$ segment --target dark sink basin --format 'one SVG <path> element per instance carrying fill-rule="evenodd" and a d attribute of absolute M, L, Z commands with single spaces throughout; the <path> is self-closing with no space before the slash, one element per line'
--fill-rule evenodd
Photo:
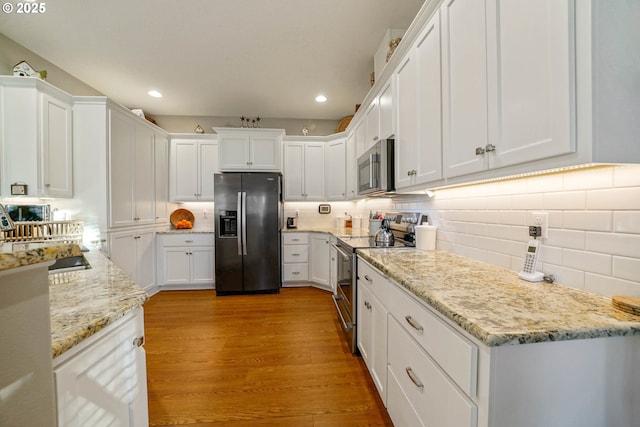
<path fill-rule="evenodd" d="M 54 264 L 50 265 L 47 269 L 51 272 L 60 272 L 74 270 L 79 270 L 92 268 L 90 264 L 82 254 L 77 256 L 67 257 L 65 258 L 57 259 Z"/>

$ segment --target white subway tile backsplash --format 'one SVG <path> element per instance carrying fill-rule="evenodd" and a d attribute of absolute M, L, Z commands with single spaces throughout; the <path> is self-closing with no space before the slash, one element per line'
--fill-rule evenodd
<path fill-rule="evenodd" d="M 564 184 L 564 190 L 581 190 L 603 188 L 608 188 L 613 186 L 613 168 L 609 166 L 604 167 L 599 167 L 587 170 L 579 171 L 571 171 L 563 174 Z"/>
<path fill-rule="evenodd" d="M 543 241 L 545 245 L 576 249 L 584 249 L 586 238 L 585 232 L 575 230 L 553 229 L 549 229 L 548 238 Z"/>
<path fill-rule="evenodd" d="M 508 210 L 510 211 L 503 211 L 499 212 L 498 218 L 498 222 L 502 224 L 513 225 L 526 225 L 527 215 L 526 211 L 514 211 Z"/>
<path fill-rule="evenodd" d="M 596 210 L 640 210 L 640 187 L 627 187 L 623 188 L 617 188 L 602 190 L 593 190 L 587 191 L 586 206 L 587 209 Z"/>
<path fill-rule="evenodd" d="M 548 263 L 543 263 L 541 270 L 547 275 L 553 275 L 556 283 L 574 288 L 583 289 L 585 288 L 585 271 L 570 268 L 559 265 Z"/>
<path fill-rule="evenodd" d="M 613 272 L 612 276 L 623 279 L 634 281 L 640 281 L 640 258 L 632 258 L 613 256 Z"/>
<path fill-rule="evenodd" d="M 437 248 L 518 271 L 522 269 L 526 241 L 530 239 L 528 235 L 529 216 L 532 211 L 544 211 L 549 213 L 548 231 L 549 237 L 543 240 L 539 270 L 555 275 L 558 283 L 607 295 L 613 292 L 630 294 L 640 288 L 640 164 L 600 167 L 449 189 L 438 190 L 436 198 L 413 202 L 439 224 Z"/>
<path fill-rule="evenodd" d="M 543 263 L 549 263 L 558 265 L 562 265 L 562 253 L 563 249 L 561 248 L 551 246 L 547 246 L 543 244 L 540 249 L 539 261 Z"/>
<path fill-rule="evenodd" d="M 585 273 L 585 290 L 609 297 L 616 295 L 620 295 L 640 297 L 640 285 L 638 282 L 625 280 L 603 275 L 599 275 L 592 273 Z"/>
<path fill-rule="evenodd" d="M 610 211 L 565 211 L 561 213 L 561 223 L 556 227 L 561 227 L 567 229 L 591 231 L 599 231 L 608 232 L 612 231 L 612 223 L 613 213 Z"/>
<path fill-rule="evenodd" d="M 613 228 L 615 232 L 619 233 L 623 233 L 640 234 L 640 211 L 618 211 L 613 213 Z"/>
<path fill-rule="evenodd" d="M 628 234 L 602 233 L 598 232 L 586 232 L 586 249 L 593 252 L 603 253 L 638 258 L 640 258 L 640 235 Z"/>
<path fill-rule="evenodd" d="M 554 174 L 544 175 L 527 178 L 526 183 L 526 193 L 546 193 L 553 192 L 562 191 L 564 187 L 563 186 L 564 184 L 563 175 L 558 173 L 559 174 Z"/>
<path fill-rule="evenodd" d="M 612 255 L 567 249 L 563 249 L 562 256 L 562 265 L 566 267 L 582 270 L 586 272 L 590 272 L 608 275 L 612 275 Z"/>
<path fill-rule="evenodd" d="M 564 209 L 562 210 L 573 209 L 571 210 L 585 209 L 586 203 L 586 191 L 558 191 L 560 192 L 545 193 L 544 196 L 543 209 L 553 210 Z"/>
<path fill-rule="evenodd" d="M 614 187 L 640 187 L 640 165 L 634 164 L 632 165 L 622 165 L 613 167 L 614 179 Z"/>

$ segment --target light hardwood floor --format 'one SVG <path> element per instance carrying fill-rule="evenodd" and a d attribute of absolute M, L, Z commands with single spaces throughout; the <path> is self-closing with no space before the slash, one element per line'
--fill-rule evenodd
<path fill-rule="evenodd" d="M 246 427 L 251 426 L 324 426 L 393 426 L 361 358 L 352 355 L 342 337 L 334 306 L 329 293 L 313 288 L 283 288 L 280 294 L 215 297 L 215 291 L 169 291 L 156 294 L 144 305 L 150 426 L 173 426 L 177 425 Z"/>

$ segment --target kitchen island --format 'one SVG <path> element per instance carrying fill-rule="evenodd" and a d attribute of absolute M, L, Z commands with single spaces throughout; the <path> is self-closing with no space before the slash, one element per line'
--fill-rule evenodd
<path fill-rule="evenodd" d="M 147 293 L 98 250 L 82 252 L 79 246 L 72 244 L 7 244 L 0 245 L 0 319 L 3 347 L 0 351 L 0 390 L 8 393 L 11 411 L 1 411 L 0 424 L 46 426 L 55 425 L 56 411 L 59 425 L 72 426 L 89 425 L 92 417 L 110 419 L 123 425 L 147 425 L 146 373 L 144 350 L 144 326 L 141 306 L 148 298 Z M 48 267 L 54 260 L 83 254 L 92 267 L 87 269 L 49 273 Z M 114 399 L 104 400 L 110 394 Z"/>
<path fill-rule="evenodd" d="M 396 248 L 358 250 L 358 342 L 370 372 L 395 424 L 486 427 L 603 426 L 631 427 L 637 425 L 640 414 L 640 317 L 614 309 L 609 298 L 557 284 L 527 282 L 517 278 L 516 272 L 445 252 Z"/>

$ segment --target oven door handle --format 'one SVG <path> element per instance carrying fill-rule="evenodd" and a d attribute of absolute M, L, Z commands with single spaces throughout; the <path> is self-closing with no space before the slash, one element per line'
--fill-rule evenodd
<path fill-rule="evenodd" d="M 332 244 L 336 249 L 339 254 L 346 260 L 347 260 L 351 257 L 353 253 L 351 252 L 347 252 L 339 246 L 334 244 Z"/>
<path fill-rule="evenodd" d="M 344 331 L 348 332 L 352 330 L 353 330 L 353 324 L 349 322 L 346 322 L 344 317 L 340 309 L 339 305 L 339 301 L 345 299 L 341 296 L 333 294 L 332 298 L 336 307 L 341 322 L 343 327 Z"/>

